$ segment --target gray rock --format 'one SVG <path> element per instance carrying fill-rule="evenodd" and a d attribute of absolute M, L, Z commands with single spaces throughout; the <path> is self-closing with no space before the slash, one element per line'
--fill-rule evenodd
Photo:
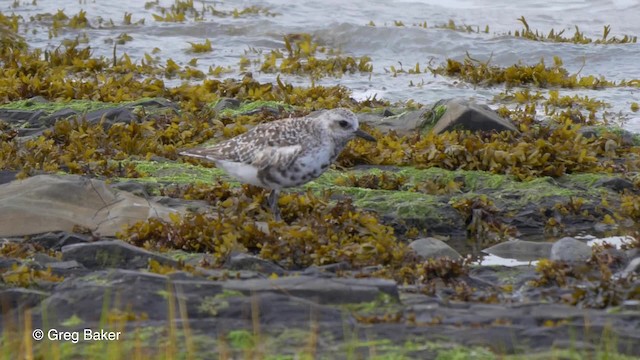
<path fill-rule="evenodd" d="M 363 113 L 357 114 L 360 123 L 368 125 L 384 132 L 394 131 L 401 136 L 413 134 L 421 131 L 430 123 L 426 115 L 430 114 L 430 109 L 422 109 L 411 111 L 404 111 L 394 116 L 388 109 L 382 114 Z"/>
<path fill-rule="evenodd" d="M 427 238 L 417 239 L 409 244 L 409 247 L 420 257 L 424 259 L 431 259 L 435 258 L 448 257 L 452 259 L 458 259 L 462 257 L 458 252 L 442 241 L 434 238 L 429 237 Z"/>
<path fill-rule="evenodd" d="M 49 127 L 54 125 L 57 120 L 64 119 L 76 116 L 80 113 L 72 109 L 61 109 L 51 114 L 38 119 L 38 123 L 33 125 L 37 125 Z"/>
<path fill-rule="evenodd" d="M 90 243 L 69 245 L 62 248 L 63 261 L 67 261 L 74 260 L 90 269 L 118 268 L 127 269 L 133 269 L 146 268 L 150 259 L 155 260 L 162 264 L 174 266 L 179 265 L 176 261 L 153 253 L 144 249 L 137 247 L 119 240 L 108 240 Z"/>
<path fill-rule="evenodd" d="M 224 266 L 226 269 L 233 270 L 247 270 L 267 274 L 276 274 L 279 276 L 285 275 L 285 270 L 279 266 L 270 261 L 265 260 L 256 256 L 251 255 L 244 253 L 237 253 L 230 256 L 227 260 Z"/>
<path fill-rule="evenodd" d="M 390 280 L 370 278 L 366 279 L 352 279 L 320 278 L 308 276 L 298 276 L 273 279 L 239 280 L 232 280 L 224 283 L 224 289 L 238 291 L 246 294 L 270 292 L 289 295 L 304 298 L 323 304 L 338 304 L 375 301 L 381 294 L 386 294 L 398 299 L 397 284 Z"/>
<path fill-rule="evenodd" d="M 606 178 L 600 179 L 595 182 L 594 186 L 599 187 L 603 187 L 607 188 L 616 192 L 622 192 L 625 190 L 633 190 L 635 186 L 630 180 L 618 177 L 614 177 L 612 178 Z"/>
<path fill-rule="evenodd" d="M 237 109 L 240 105 L 241 104 L 240 100 L 233 98 L 221 98 L 216 104 L 214 107 L 214 110 L 217 114 L 226 109 Z"/>
<path fill-rule="evenodd" d="M 53 270 L 67 270 L 83 268 L 83 266 L 75 260 L 71 260 L 69 261 L 61 261 L 48 263 L 47 266 Z"/>
<path fill-rule="evenodd" d="M 31 308 L 39 304 L 45 298 L 50 295 L 45 292 L 37 290 L 21 288 L 8 288 L 0 291 L 0 310 L 18 309 Z"/>
<path fill-rule="evenodd" d="M 503 118 L 487 106 L 475 104 L 465 100 L 455 99 L 439 102 L 436 106 L 442 105 L 446 106 L 446 110 L 431 131 L 438 134 L 447 131 L 456 130 L 489 131 L 511 131 L 518 132 L 517 128 L 508 120 Z"/>
<path fill-rule="evenodd" d="M 85 116 L 86 121 L 92 123 L 96 123 L 105 120 L 105 126 L 108 127 L 116 123 L 127 123 L 135 122 L 139 120 L 138 116 L 133 113 L 128 107 L 124 106 L 125 107 L 120 107 L 103 109 L 95 110 L 88 113 Z"/>
<path fill-rule="evenodd" d="M 85 235 L 65 232 L 48 232 L 31 238 L 28 242 L 42 246 L 45 248 L 54 250 L 59 251 L 63 246 L 70 245 L 78 243 L 84 243 L 90 241 L 89 237 Z"/>
<path fill-rule="evenodd" d="M 483 250 L 483 252 L 505 258 L 514 259 L 521 261 L 531 261 L 543 258 L 549 258 L 551 254 L 552 243 L 517 240 L 511 240 L 493 246 Z"/>
<path fill-rule="evenodd" d="M 90 179 L 75 175 L 41 175 L 0 185 L 0 236 L 19 236 L 60 231 L 72 232 L 77 225 L 88 229 L 101 236 L 113 236 L 127 225 L 153 217 L 168 219 L 169 213 L 177 211 L 147 200 L 142 200 L 134 195 L 124 191 L 116 192 L 99 179 Z"/>
<path fill-rule="evenodd" d="M 12 170 L 0 170 L 0 184 L 4 184 L 16 180 L 16 176 L 18 173 L 18 171 Z"/>
<path fill-rule="evenodd" d="M 625 268 L 620 274 L 621 276 L 626 277 L 635 274 L 640 274 L 640 257 L 637 257 L 629 262 Z"/>
<path fill-rule="evenodd" d="M 74 314 L 84 321 L 91 322 L 99 321 L 103 315 L 101 310 L 105 303 L 110 304 L 110 308 L 133 313 L 137 315 L 144 314 L 151 320 L 166 320 L 170 309 L 170 301 L 180 302 L 185 305 L 190 319 L 200 317 L 199 308 L 206 297 L 213 297 L 221 292 L 222 288 L 219 282 L 202 280 L 172 280 L 165 276 L 151 273 L 119 269 L 93 272 L 79 277 L 71 277 L 58 284 L 50 297 L 43 301 L 41 308 L 51 318 L 52 324 L 67 319 Z M 178 305 L 174 304 L 174 311 L 178 314 Z"/>
<path fill-rule="evenodd" d="M 550 259 L 554 261 L 579 262 L 583 262 L 589 259 L 592 253 L 590 247 L 585 243 L 570 237 L 566 237 L 559 240 L 552 245 Z"/>

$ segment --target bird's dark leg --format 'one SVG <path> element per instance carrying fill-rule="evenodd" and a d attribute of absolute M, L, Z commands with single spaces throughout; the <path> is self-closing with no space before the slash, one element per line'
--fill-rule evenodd
<path fill-rule="evenodd" d="M 280 210 L 278 206 L 278 202 L 279 196 L 280 191 L 276 189 L 273 189 L 268 197 L 268 203 L 270 207 L 270 209 L 276 221 L 282 221 L 281 217 Z"/>

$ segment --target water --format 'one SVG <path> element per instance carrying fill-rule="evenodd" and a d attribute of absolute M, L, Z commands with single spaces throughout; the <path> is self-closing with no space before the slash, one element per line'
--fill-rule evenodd
<path fill-rule="evenodd" d="M 156 6 L 146 10 L 143 1 L 105 0 L 84 1 L 72 0 L 38 0 L 36 6 L 25 0 L 14 8 L 11 0 L 0 1 L 0 11 L 6 14 L 14 12 L 27 19 L 34 14 L 53 13 L 62 8 L 69 16 L 85 10 L 92 27 L 88 29 L 64 29 L 57 38 L 49 39 L 47 24 L 30 24 L 24 34 L 32 47 L 55 48 L 63 38 L 73 38 L 85 32 L 95 54 L 111 57 L 113 49 L 111 40 L 126 31 L 134 40 L 119 47 L 119 52 L 126 52 L 132 59 L 139 60 L 157 46 L 161 51 L 156 55 L 162 64 L 170 57 L 182 66 L 194 57 L 198 58 L 198 68 L 207 73 L 209 66 L 229 66 L 234 70 L 223 77 L 240 77 L 239 62 L 242 55 L 254 60 L 274 49 L 283 48 L 283 35 L 304 32 L 312 34 L 319 43 L 330 48 L 341 49 L 345 55 L 372 57 L 373 73 L 348 75 L 338 78 L 323 78 L 315 84 L 328 85 L 341 84 L 351 89 L 356 100 L 374 96 L 392 101 L 414 100 L 428 105 L 440 99 L 454 97 L 470 98 L 497 107 L 494 96 L 505 90 L 503 86 L 479 87 L 429 73 L 390 75 L 390 67 L 409 69 L 419 63 L 421 69 L 440 64 L 447 58 L 462 60 L 467 52 L 475 58 L 501 66 L 509 66 L 519 62 L 533 64 L 544 58 L 549 65 L 554 55 L 561 56 L 567 70 L 585 75 L 601 75 L 612 81 L 639 79 L 640 43 L 607 45 L 534 42 L 508 36 L 506 32 L 523 29 L 517 18 L 524 16 L 532 29 L 547 34 L 552 28 L 571 38 L 577 25 L 590 38 L 601 38 L 604 25 L 612 25 L 612 36 L 640 36 L 640 23 L 636 20 L 640 11 L 640 2 L 633 0 L 561 0 L 553 2 L 538 0 L 516 1 L 497 0 L 412 1 L 390 0 L 355 0 L 295 1 L 264 0 L 227 2 L 209 1 L 195 1 L 195 9 L 211 5 L 222 12 L 254 6 L 267 9 L 276 16 L 260 14 L 239 17 L 219 17 L 207 14 L 201 22 L 190 19 L 183 23 L 155 22 L 152 15 L 161 13 Z M 601 90 L 560 90 L 561 95 L 587 95 L 610 103 L 609 112 L 624 120 L 623 127 L 640 133 L 640 112 L 634 113 L 630 108 L 633 102 L 640 102 L 640 88 L 609 88 Z M 469 33 L 436 28 L 452 19 L 458 25 L 470 25 L 483 31 L 489 25 L 489 33 Z M 188 41 L 201 43 L 210 38 L 214 48 L 213 52 L 201 54 L 188 53 Z M 284 75 L 283 79 L 296 85 L 310 85 L 310 78 Z M 260 73 L 256 67 L 249 69 L 259 81 L 274 81 L 276 75 Z M 124 12 L 133 13 L 132 21 L 145 20 L 145 25 L 123 25 Z M 100 27 L 100 19 L 114 21 L 115 27 Z M 174 1 L 160 1 L 160 6 L 169 7 Z M 414 25 L 427 21 L 427 30 Z M 406 26 L 396 27 L 393 21 L 402 21 Z"/>

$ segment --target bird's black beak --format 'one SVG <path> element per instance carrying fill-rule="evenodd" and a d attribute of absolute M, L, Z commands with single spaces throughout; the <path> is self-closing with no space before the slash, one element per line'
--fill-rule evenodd
<path fill-rule="evenodd" d="M 369 141 L 375 142 L 377 141 L 376 138 L 375 138 L 369 134 L 359 129 L 358 130 L 354 132 L 356 136 L 366 140 Z"/>

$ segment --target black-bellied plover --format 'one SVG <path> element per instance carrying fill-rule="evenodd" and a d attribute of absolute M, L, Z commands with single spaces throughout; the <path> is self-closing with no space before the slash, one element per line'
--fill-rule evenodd
<path fill-rule="evenodd" d="M 354 113 L 346 109 L 339 108 L 322 112 L 318 115 L 299 118 L 291 118 L 274 121 L 256 126 L 247 132 L 236 137 L 209 147 L 195 148 L 183 151 L 179 154 L 204 159 L 215 162 L 217 167 L 221 168 L 234 178 L 243 183 L 250 184 L 272 190 L 267 201 L 276 220 L 281 220 L 278 204 L 279 193 L 282 188 L 299 186 L 319 177 L 339 155 L 348 142 L 356 136 L 369 141 L 376 141 L 374 137 L 359 129 L 358 120 Z"/>

